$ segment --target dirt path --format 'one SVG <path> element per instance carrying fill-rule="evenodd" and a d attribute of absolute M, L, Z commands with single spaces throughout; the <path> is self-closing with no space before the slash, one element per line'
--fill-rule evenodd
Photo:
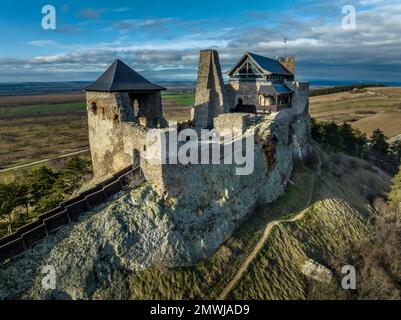
<path fill-rule="evenodd" d="M 84 149 L 82 150 L 81 150 L 66 154 L 49 158 L 37 161 L 24 164 L 0 170 L 0 174 L 1 173 L 30 166 L 33 165 L 43 163 L 51 160 L 58 159 L 75 155 L 81 154 L 86 152 L 90 150 L 88 149 Z"/>
<path fill-rule="evenodd" d="M 245 272 L 251 263 L 263 246 L 267 239 L 273 227 L 281 223 L 289 222 L 293 222 L 299 220 L 303 218 L 305 213 L 310 205 L 313 197 L 316 182 L 316 178 L 321 172 L 321 164 L 320 157 L 318 157 L 318 162 L 316 170 L 311 177 L 311 182 L 308 199 L 305 205 L 305 209 L 293 217 L 289 219 L 279 220 L 274 220 L 268 223 L 265 228 L 262 236 L 252 251 L 249 255 L 244 261 L 241 265 L 237 272 L 234 276 L 226 286 L 218 297 L 217 300 L 224 300 L 228 294 L 242 277 Z"/>

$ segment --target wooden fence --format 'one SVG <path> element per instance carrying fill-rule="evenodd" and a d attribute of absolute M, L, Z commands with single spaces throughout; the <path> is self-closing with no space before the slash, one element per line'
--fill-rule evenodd
<path fill-rule="evenodd" d="M 79 219 L 80 215 L 105 202 L 111 197 L 120 191 L 126 188 L 137 187 L 144 181 L 144 176 L 140 167 L 134 168 L 130 166 L 111 176 L 112 177 L 81 193 L 77 196 L 61 203 L 59 206 L 39 216 L 38 219 L 16 230 L 16 232 L 0 239 L 0 263 L 5 261 L 22 253 L 48 236 L 68 224 Z"/>

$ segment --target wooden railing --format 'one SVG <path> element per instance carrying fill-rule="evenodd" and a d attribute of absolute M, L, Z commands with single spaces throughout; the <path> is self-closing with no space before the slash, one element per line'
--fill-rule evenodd
<path fill-rule="evenodd" d="M 16 230 L 16 232 L 0 239 L 0 263 L 9 259 L 22 253 L 42 240 L 50 234 L 54 233 L 64 226 L 74 221 L 77 221 L 82 214 L 105 202 L 114 195 L 125 188 L 135 187 L 141 184 L 144 180 L 144 176 L 140 167 L 134 168 L 131 165 L 115 174 L 112 177 L 81 193 L 77 196 L 61 203 L 59 206 L 39 216 L 38 219 Z"/>

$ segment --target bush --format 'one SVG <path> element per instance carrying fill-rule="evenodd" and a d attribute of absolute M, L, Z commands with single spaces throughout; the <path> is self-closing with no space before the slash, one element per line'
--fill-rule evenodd
<path fill-rule="evenodd" d="M 313 152 L 309 152 L 303 160 L 304 165 L 310 169 L 314 169 L 316 166 L 318 162 L 318 155 L 316 152 L 312 151 Z"/>

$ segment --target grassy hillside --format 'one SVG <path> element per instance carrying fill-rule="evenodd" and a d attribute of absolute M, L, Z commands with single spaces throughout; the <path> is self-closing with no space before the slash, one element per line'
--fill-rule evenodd
<path fill-rule="evenodd" d="M 347 122 L 351 123 L 353 127 L 370 136 L 375 128 L 379 128 L 390 138 L 401 134 L 401 88 L 381 87 L 379 88 L 369 88 L 360 90 L 326 95 L 310 98 L 310 112 L 313 117 L 322 121 L 334 121 L 338 123 Z"/>
<path fill-rule="evenodd" d="M 254 248 L 261 237 L 267 224 L 272 221 L 286 219 L 305 211 L 305 217 L 297 222 L 286 222 L 273 227 L 270 235 L 243 276 L 228 294 L 227 298 L 243 299 L 247 298 L 262 299 L 288 299 L 307 298 L 308 280 L 301 272 L 302 264 L 310 258 L 323 263 L 338 250 L 349 245 L 349 240 L 362 237 L 368 229 L 367 220 L 372 213 L 368 199 L 375 195 L 387 192 L 390 184 L 390 178 L 378 169 L 363 161 L 344 156 L 322 154 L 322 173 L 317 179 L 313 192 L 312 203 L 308 208 L 303 207 L 308 201 L 313 170 L 303 165 L 297 168 L 292 179 L 294 184 L 290 185 L 285 195 L 272 204 L 261 206 L 215 253 L 209 260 L 200 262 L 193 267 L 170 269 L 153 268 L 128 274 L 123 274 L 116 271 L 114 285 L 109 288 L 101 288 L 95 293 L 93 298 L 169 299 L 205 299 L 218 297 L 237 272 L 240 266 Z"/>

